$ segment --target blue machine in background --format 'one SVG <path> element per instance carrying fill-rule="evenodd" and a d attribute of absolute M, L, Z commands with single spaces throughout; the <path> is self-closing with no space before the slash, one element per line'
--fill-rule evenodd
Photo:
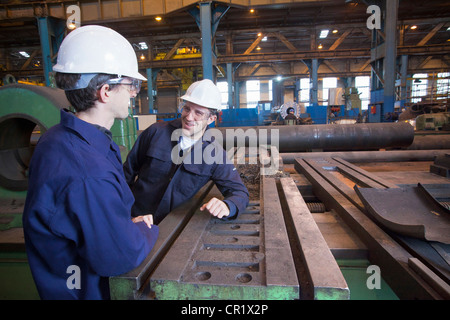
<path fill-rule="evenodd" d="M 259 125 L 257 108 L 245 108 L 240 109 L 226 109 L 222 110 L 221 115 L 219 115 L 219 127 L 230 127 L 253 126 L 257 126 Z"/>
<path fill-rule="evenodd" d="M 257 126 L 263 126 L 272 124 L 278 120 L 282 120 L 279 112 L 275 112 L 270 108 L 259 104 L 257 108 L 227 109 L 222 110 L 218 120 L 218 127 L 234 127 Z M 344 106 L 340 106 L 340 110 L 335 113 L 333 117 L 330 117 L 328 106 L 310 106 L 306 108 L 307 113 L 299 116 L 310 116 L 314 124 L 326 124 L 333 120 L 346 119 L 357 119 L 359 115 L 359 109 L 354 109 L 346 110 Z"/>
<path fill-rule="evenodd" d="M 327 113 L 328 107 L 326 106 L 308 106 L 310 107 L 306 107 L 307 112 L 310 116 L 314 123 L 315 124 L 326 124 L 327 122 Z"/>

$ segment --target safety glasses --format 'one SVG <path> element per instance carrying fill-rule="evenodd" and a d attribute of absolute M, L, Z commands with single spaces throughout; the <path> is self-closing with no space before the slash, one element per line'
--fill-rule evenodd
<path fill-rule="evenodd" d="M 134 92 L 137 94 L 139 93 L 141 87 L 142 81 L 137 79 L 125 77 L 126 78 L 117 78 L 111 79 L 106 82 L 106 84 L 112 84 L 112 85 L 116 84 L 125 85 L 130 87 L 129 91 Z"/>
<path fill-rule="evenodd" d="M 181 113 L 187 116 L 188 115 L 192 112 L 193 116 L 195 121 L 205 120 L 211 116 L 211 114 L 209 111 L 205 111 L 191 106 L 184 103 L 181 106 L 180 104 L 181 109 Z"/>

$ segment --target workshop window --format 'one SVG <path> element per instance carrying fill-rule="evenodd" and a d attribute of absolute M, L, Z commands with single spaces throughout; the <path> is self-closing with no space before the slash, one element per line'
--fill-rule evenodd
<path fill-rule="evenodd" d="M 260 81 L 258 80 L 250 80 L 246 81 L 246 90 L 247 104 L 247 108 L 256 108 L 257 105 L 260 100 Z"/>
<path fill-rule="evenodd" d="M 305 104 L 305 105 L 309 104 L 310 100 L 310 79 L 308 78 L 303 78 L 301 79 L 300 80 L 300 102 Z"/>
<path fill-rule="evenodd" d="M 322 105 L 326 106 L 328 105 L 329 89 L 333 88 L 337 88 L 337 78 L 335 77 L 330 77 L 326 78 L 323 78 L 322 84 L 323 82 L 322 99 Z"/>
<path fill-rule="evenodd" d="M 217 82 L 217 88 L 218 86 L 220 93 L 221 91 L 221 101 L 222 109 L 228 109 L 228 83 L 224 81 L 220 82 Z"/>
<path fill-rule="evenodd" d="M 437 88 L 437 99 L 447 99 L 449 98 L 450 90 L 450 73 L 446 72 L 444 73 L 438 73 Z"/>
<path fill-rule="evenodd" d="M 367 110 L 370 100 L 370 76 L 359 76 L 355 77 L 355 87 L 357 88 L 361 102 L 361 109 L 363 110 Z"/>
<path fill-rule="evenodd" d="M 427 91 L 428 79 L 427 81 L 428 75 L 426 74 L 414 74 L 413 77 L 414 79 L 412 85 L 412 91 L 411 98 L 412 96 L 411 102 L 414 103 L 421 102 L 423 97 L 427 95 Z"/>

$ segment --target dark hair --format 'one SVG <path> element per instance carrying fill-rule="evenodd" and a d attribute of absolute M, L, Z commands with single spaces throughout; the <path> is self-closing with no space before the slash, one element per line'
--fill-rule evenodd
<path fill-rule="evenodd" d="M 66 88 L 73 88 L 81 76 L 81 74 L 55 73 L 55 79 L 57 87 L 65 90 L 65 93 L 68 100 L 77 112 L 85 111 L 93 107 L 98 98 L 97 92 L 99 88 L 109 80 L 118 77 L 117 75 L 103 74 L 98 74 L 92 78 L 87 87 L 82 89 L 75 89 L 71 90 Z M 110 89 L 112 90 L 116 85 L 110 83 Z"/>
<path fill-rule="evenodd" d="M 212 109 L 208 108 L 209 112 L 210 112 L 210 116 L 218 116 L 220 111 L 216 109 Z"/>

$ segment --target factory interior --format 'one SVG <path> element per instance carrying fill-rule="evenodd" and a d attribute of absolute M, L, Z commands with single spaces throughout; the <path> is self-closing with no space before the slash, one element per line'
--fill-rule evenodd
<path fill-rule="evenodd" d="M 28 165 L 41 135 L 60 121 L 60 110 L 69 106 L 63 90 L 56 88 L 53 69 L 61 42 L 72 30 L 84 25 L 100 25 L 117 31 L 130 42 L 135 51 L 140 73 L 147 78 L 137 96 L 130 101 L 128 119 L 115 121 L 111 131 L 124 161 L 140 133 L 154 123 L 170 121 L 180 117 L 180 98 L 194 81 L 211 79 L 222 93 L 222 108 L 211 128 L 223 134 L 223 145 L 250 194 L 248 208 L 233 220 L 219 220 L 198 209 L 208 199 L 222 196 L 211 180 L 192 198 L 178 207 L 159 223 L 159 236 L 155 246 L 139 267 L 127 273 L 109 278 L 111 300 L 450 300 L 450 78 L 450 2 L 441 0 L 232 0 L 216 1 L 180 0 L 5 0 L 0 5 L 0 300 L 40 300 L 26 259 L 22 215 L 28 187 Z M 293 111 L 295 118 L 285 118 Z"/>

